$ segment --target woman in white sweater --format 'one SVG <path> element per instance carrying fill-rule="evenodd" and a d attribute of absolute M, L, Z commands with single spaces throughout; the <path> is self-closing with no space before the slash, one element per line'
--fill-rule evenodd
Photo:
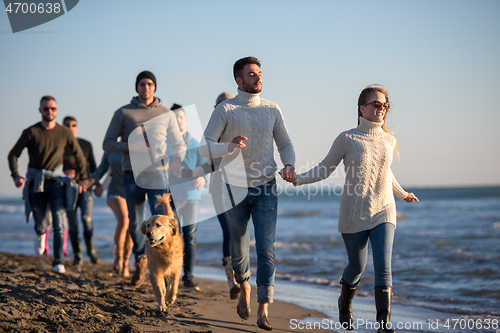
<path fill-rule="evenodd" d="M 394 235 L 396 224 L 396 212 L 394 194 L 401 200 L 409 202 L 419 201 L 416 196 L 403 190 L 392 174 L 390 167 L 394 151 L 397 147 L 395 138 L 385 125 L 385 119 L 390 106 L 386 89 L 372 85 L 362 91 L 358 100 L 358 126 L 342 133 L 336 138 L 328 154 L 318 166 L 298 176 L 295 185 L 305 184 L 320 181 L 329 176 L 343 159 L 345 167 L 346 178 L 341 198 L 338 228 L 344 240 L 349 262 L 344 271 L 341 282 L 342 290 L 338 301 L 339 307 L 339 319 L 345 329 L 351 330 L 355 328 L 351 305 L 356 289 L 366 265 L 368 254 L 368 239 L 371 242 L 375 272 L 375 297 L 377 313 L 377 321 L 380 325 L 378 332 L 395 332 L 386 324 L 390 321 L 392 285 L 391 260 Z"/>

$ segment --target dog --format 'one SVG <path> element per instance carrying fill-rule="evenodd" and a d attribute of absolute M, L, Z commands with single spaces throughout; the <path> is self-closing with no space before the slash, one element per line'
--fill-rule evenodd
<path fill-rule="evenodd" d="M 174 303 L 177 297 L 178 287 L 180 277 L 183 263 L 183 242 L 182 237 L 178 229 L 178 223 L 174 216 L 174 214 L 169 202 L 170 194 L 156 195 L 157 202 L 155 207 L 162 206 L 163 210 L 166 215 L 155 215 L 142 223 L 141 228 L 141 232 L 146 235 L 146 254 L 148 261 L 148 267 L 150 274 L 150 279 L 158 304 L 156 309 L 162 312 L 167 310 L 166 301 L 170 305 Z"/>

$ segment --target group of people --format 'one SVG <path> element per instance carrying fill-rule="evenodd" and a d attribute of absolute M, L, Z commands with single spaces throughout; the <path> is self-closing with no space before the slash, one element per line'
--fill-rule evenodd
<path fill-rule="evenodd" d="M 367 262 L 369 240 L 372 246 L 375 271 L 375 297 L 379 332 L 393 332 L 390 326 L 392 283 L 391 259 L 396 220 L 395 196 L 407 202 L 419 201 L 415 194 L 406 192 L 396 180 L 390 168 L 397 144 L 395 139 L 384 123 L 390 107 L 387 91 L 379 86 L 367 86 L 358 98 L 358 127 L 341 133 L 334 141 L 326 157 L 313 169 L 298 175 L 295 171 L 295 151 L 279 106 L 275 103 L 261 98 L 262 82 L 261 62 L 255 57 L 246 57 L 234 62 L 233 73 L 238 88 L 236 96 L 225 92 L 218 96 L 201 145 L 186 131 L 187 118 L 182 106 L 175 104 L 168 110 L 154 94 L 157 88 L 156 77 L 146 70 L 138 75 L 135 86 L 138 96 L 114 113 L 103 142 L 104 155 L 100 166 L 92 169 L 80 143 L 68 129 L 56 123 L 57 105 L 52 97 L 44 96 L 40 103 L 42 121 L 25 130 L 9 155 L 9 163 L 16 186 L 24 188 L 27 218 L 33 212 L 36 232 L 40 239 L 47 229 L 45 216 L 48 204 L 53 215 L 54 235 L 54 271 L 64 271 L 62 243 L 64 236 L 65 207 L 81 206 L 83 218 L 89 201 L 83 193 L 94 184 L 96 196 L 103 192 L 99 181 L 109 168 L 108 204 L 117 218 L 114 268 L 124 276 L 129 276 L 128 262 L 132 251 L 137 265 L 130 284 L 138 286 L 144 282 L 147 269 L 147 258 L 145 254 L 145 237 L 140 230 L 148 200 L 151 214 L 163 214 L 161 207 L 156 207 L 154 198 L 175 188 L 172 203 L 182 227 L 184 242 L 184 287 L 193 288 L 193 267 L 196 250 L 196 227 L 198 219 L 199 189 L 207 185 L 207 174 L 211 172 L 210 191 L 223 233 L 223 263 L 228 279 L 231 298 L 238 298 L 236 310 L 240 318 L 247 320 L 250 313 L 250 217 L 254 226 L 257 261 L 257 326 L 265 330 L 272 330 L 269 318 L 269 304 L 273 302 L 275 270 L 274 249 L 278 199 L 276 180 L 277 165 L 274 156 L 274 141 L 284 167 L 277 173 L 286 181 L 296 186 L 320 181 L 329 177 L 342 160 L 346 169 L 346 179 L 341 199 L 338 228 L 346 247 L 348 263 L 341 277 L 342 290 L 338 302 L 340 323 L 348 330 L 355 328 L 351 303 Z M 141 187 L 131 159 L 137 144 L 128 140 L 132 132 L 142 127 L 146 149 L 153 151 L 154 138 L 147 135 L 145 125 L 149 120 L 162 118 L 159 126 L 168 145 L 168 158 L 161 160 L 161 165 L 145 170 L 141 175 L 169 170 L 166 186 Z M 17 159 L 26 146 L 30 157 L 26 179 L 17 173 Z M 89 257 L 93 262 L 99 259 L 92 250 L 92 235 L 84 219 L 84 233 Z M 65 151 L 74 155 L 71 175 L 63 167 Z M 73 241 L 74 225 L 68 214 L 73 249 L 79 244 Z"/>

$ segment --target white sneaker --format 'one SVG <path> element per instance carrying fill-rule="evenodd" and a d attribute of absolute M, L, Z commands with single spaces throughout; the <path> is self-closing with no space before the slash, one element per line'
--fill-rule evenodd
<path fill-rule="evenodd" d="M 45 251 L 45 245 L 46 237 L 46 233 L 41 234 L 43 235 L 37 235 L 34 245 L 35 253 L 38 255 L 42 255 Z"/>
<path fill-rule="evenodd" d="M 57 273 L 64 274 L 66 273 L 64 265 L 60 264 L 53 266 L 53 271 Z"/>

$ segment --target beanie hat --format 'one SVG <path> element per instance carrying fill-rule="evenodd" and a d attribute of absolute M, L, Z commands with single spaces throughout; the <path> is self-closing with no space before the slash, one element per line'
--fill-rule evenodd
<path fill-rule="evenodd" d="M 136 88 L 136 92 L 138 92 L 137 87 L 140 81 L 145 78 L 150 79 L 152 80 L 155 86 L 155 93 L 156 91 L 157 85 L 155 76 L 154 75 L 154 74 L 149 71 L 142 71 L 137 77 L 135 86 Z"/>
<path fill-rule="evenodd" d="M 173 103 L 172 107 L 170 109 L 173 111 L 179 109 L 183 108 L 181 107 L 183 106 L 175 103 Z"/>
<path fill-rule="evenodd" d="M 217 97 L 216 102 L 216 106 L 222 102 L 228 99 L 234 98 L 236 96 L 231 93 L 227 92 L 223 92 Z"/>

